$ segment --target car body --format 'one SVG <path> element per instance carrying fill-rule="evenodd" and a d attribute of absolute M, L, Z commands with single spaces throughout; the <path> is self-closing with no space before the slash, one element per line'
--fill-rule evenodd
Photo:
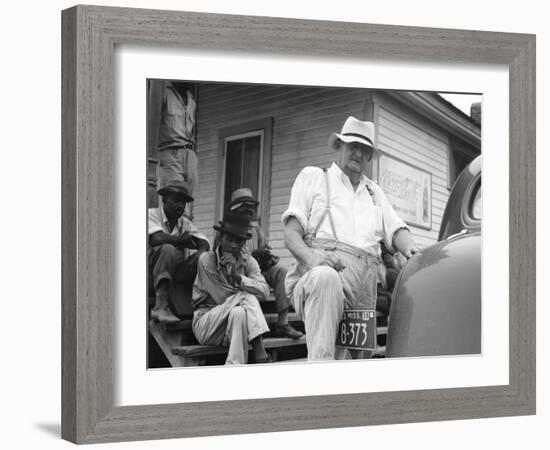
<path fill-rule="evenodd" d="M 420 251 L 409 260 L 402 270 L 394 288 L 389 318 L 386 351 L 386 357 L 481 354 L 481 157 L 480 155 L 464 169 L 455 182 L 446 206 L 437 243 Z"/>

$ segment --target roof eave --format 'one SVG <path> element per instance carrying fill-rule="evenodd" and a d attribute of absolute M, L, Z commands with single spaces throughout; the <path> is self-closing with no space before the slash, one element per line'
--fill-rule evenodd
<path fill-rule="evenodd" d="M 437 94 L 429 92 L 393 91 L 388 91 L 389 95 L 412 108 L 431 121 L 465 141 L 481 150 L 481 127 L 465 114 L 456 108 Z"/>

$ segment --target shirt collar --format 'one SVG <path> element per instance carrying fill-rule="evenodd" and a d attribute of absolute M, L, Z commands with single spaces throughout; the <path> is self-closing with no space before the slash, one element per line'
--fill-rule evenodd
<path fill-rule="evenodd" d="M 328 170 L 329 172 L 338 177 L 344 184 L 346 180 L 351 186 L 351 182 L 349 178 L 334 161 L 331 166 Z M 360 178 L 359 187 L 364 186 L 366 186 L 370 181 L 366 175 L 362 174 Z"/>

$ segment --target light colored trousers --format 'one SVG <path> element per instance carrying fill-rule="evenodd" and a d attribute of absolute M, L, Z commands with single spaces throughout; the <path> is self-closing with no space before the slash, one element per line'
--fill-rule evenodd
<path fill-rule="evenodd" d="M 197 183 L 198 175 L 198 158 L 196 154 L 192 149 L 186 148 L 170 148 L 158 151 L 157 180 L 157 191 L 166 186 L 173 185 L 178 185 L 181 181 L 185 181 L 189 184 L 190 194 L 192 194 Z"/>
<path fill-rule="evenodd" d="M 220 345 L 229 346 L 226 364 L 246 364 L 248 360 L 248 343 L 257 337 L 269 331 L 269 329 L 258 300 L 254 295 L 241 291 L 227 298 L 224 303 L 209 309 L 197 309 L 194 314 L 192 328 L 195 336 L 201 345 Z"/>
<path fill-rule="evenodd" d="M 313 360 L 340 359 L 342 352 L 338 353 L 335 345 L 339 322 L 342 318 L 344 309 L 376 309 L 376 258 L 355 255 L 339 250 L 328 250 L 314 249 L 315 252 L 331 252 L 337 256 L 346 267 L 343 271 L 339 272 L 328 266 L 323 265 L 315 267 L 301 275 L 298 265 L 289 271 L 286 281 L 287 294 L 290 294 L 296 311 L 304 321 L 309 360 Z"/>

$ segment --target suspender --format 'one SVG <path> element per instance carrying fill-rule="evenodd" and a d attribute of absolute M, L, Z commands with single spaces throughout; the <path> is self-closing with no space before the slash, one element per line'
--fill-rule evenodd
<path fill-rule="evenodd" d="M 338 239 L 333 219 L 330 208 L 330 186 L 327 168 L 322 168 L 325 176 L 326 192 L 326 202 L 324 210 L 312 234 L 312 237 L 314 240 L 319 229 L 328 215 L 333 236 L 335 242 L 338 242 Z M 373 199 L 374 204 L 376 205 L 376 198 L 372 189 L 367 185 L 366 186 L 367 190 Z"/>
<path fill-rule="evenodd" d="M 326 196 L 326 202 L 324 210 L 322 214 L 318 223 L 313 232 L 313 238 L 315 238 L 318 231 L 320 227 L 324 221 L 327 215 L 328 215 L 332 232 L 335 242 L 339 241 L 338 240 L 330 208 L 330 186 L 327 169 L 323 167 L 324 176 L 325 174 Z"/>

